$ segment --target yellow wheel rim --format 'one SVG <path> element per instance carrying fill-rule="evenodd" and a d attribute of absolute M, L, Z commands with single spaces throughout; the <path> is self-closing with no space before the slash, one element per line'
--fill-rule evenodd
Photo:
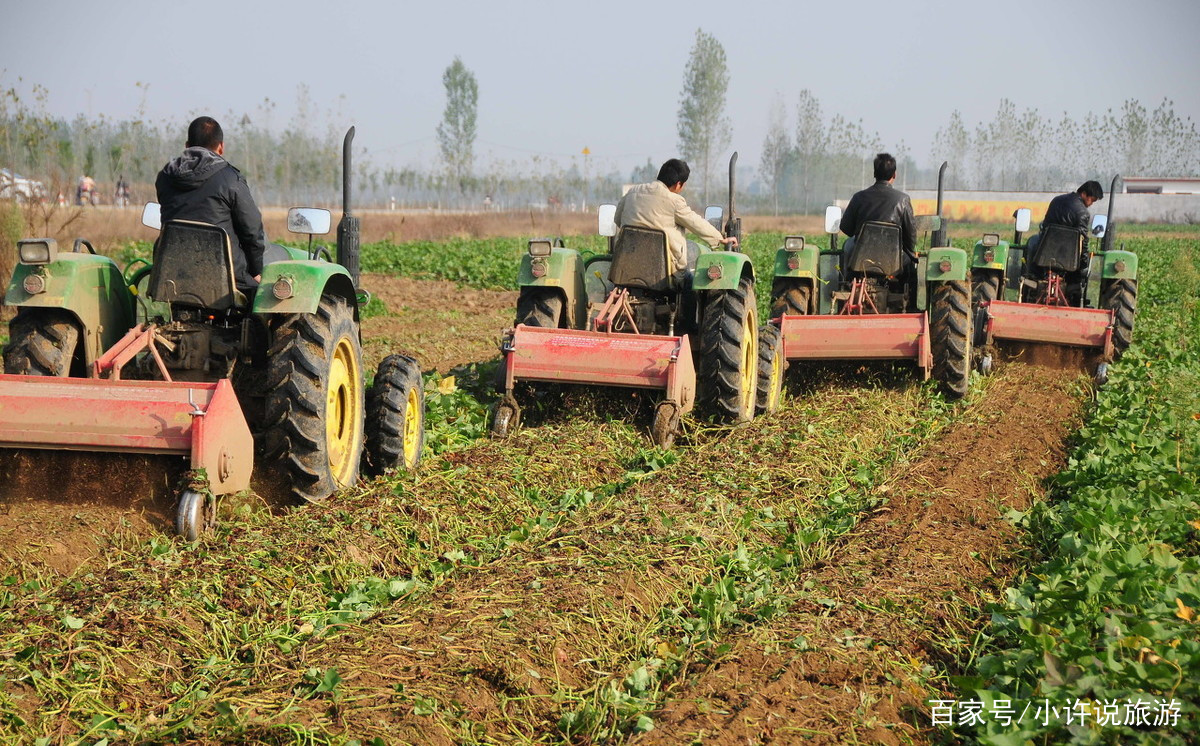
<path fill-rule="evenodd" d="M 740 400 L 740 408 L 742 413 L 752 413 L 754 405 L 757 373 L 757 329 L 754 322 L 754 313 L 747 313 L 743 318 L 741 381 Z M 748 295 L 746 303 L 753 304 L 754 300 L 752 295 Z"/>
<path fill-rule="evenodd" d="M 405 416 L 402 442 L 404 466 L 411 469 L 415 466 L 418 458 L 423 426 L 423 412 L 417 387 L 410 388 L 406 399 Z"/>
<path fill-rule="evenodd" d="M 782 383 L 783 367 L 781 351 L 777 348 L 772 358 L 770 381 L 770 390 L 768 394 L 768 409 L 773 411 L 779 406 L 782 395 Z M 777 344 L 782 345 L 781 339 Z"/>
<path fill-rule="evenodd" d="M 326 440 L 331 474 L 340 487 L 348 485 L 355 472 L 358 454 L 356 446 L 360 439 L 362 414 L 359 392 L 361 381 L 358 359 L 350 340 L 344 337 L 339 339 L 330 364 L 326 408 Z"/>

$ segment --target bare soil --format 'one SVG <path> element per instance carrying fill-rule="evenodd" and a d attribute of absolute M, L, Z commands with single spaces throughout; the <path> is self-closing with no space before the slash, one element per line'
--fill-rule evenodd
<path fill-rule="evenodd" d="M 977 615 L 1018 570 L 1020 560 L 1010 524 L 1003 519 L 1009 510 L 1023 510 L 1044 495 L 1043 480 L 1062 469 L 1066 454 L 1065 438 L 1079 424 L 1084 398 L 1072 379 L 1047 368 L 1009 365 L 968 420 L 959 422 L 886 482 L 892 495 L 885 506 L 858 527 L 834 560 L 804 578 L 812 584 L 777 622 L 738 639 L 729 655 L 718 664 L 694 669 L 656 718 L 657 728 L 635 743 L 674 744 L 701 738 L 704 744 L 865 743 L 892 744 L 930 742 L 933 736 L 920 682 L 926 664 L 957 664 L 948 653 L 987 621 Z"/>
<path fill-rule="evenodd" d="M 378 274 L 365 274 L 362 284 L 385 304 L 390 315 L 365 319 L 362 325 L 366 369 L 372 370 L 386 354 L 399 353 L 414 357 L 425 371 L 434 370 L 444 373 L 459 365 L 497 357 L 501 331 L 512 325 L 518 296 L 517 291 L 492 291 L 463 288 L 450 281 L 421 280 Z"/>

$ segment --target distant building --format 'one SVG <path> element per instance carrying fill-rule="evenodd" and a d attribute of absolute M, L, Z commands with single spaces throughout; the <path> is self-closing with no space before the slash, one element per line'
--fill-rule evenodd
<path fill-rule="evenodd" d="M 1153 177 L 1131 176 L 1123 178 L 1124 193 L 1161 194 L 1200 194 L 1200 178 L 1190 177 Z"/>

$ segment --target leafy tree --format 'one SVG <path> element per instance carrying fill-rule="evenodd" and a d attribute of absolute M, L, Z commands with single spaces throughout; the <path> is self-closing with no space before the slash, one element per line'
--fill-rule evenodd
<path fill-rule="evenodd" d="M 731 124 L 724 112 L 729 78 L 725 51 L 716 38 L 698 29 L 684 75 L 678 122 L 679 147 L 683 157 L 697 163 L 702 176 L 702 191 L 705 204 L 709 204 L 708 189 L 713 163 L 729 146 L 731 139 Z"/>
<path fill-rule="evenodd" d="M 775 215 L 779 215 L 779 196 L 786 165 L 792 153 L 792 148 L 789 135 L 785 127 L 785 114 L 783 101 L 777 96 L 772 105 L 769 117 L 768 130 L 764 140 L 759 170 L 761 177 L 770 190 L 773 198 Z"/>
<path fill-rule="evenodd" d="M 478 89 L 475 76 L 463 63 L 457 55 L 454 60 L 446 69 L 443 75 L 443 82 L 446 92 L 446 103 L 442 121 L 437 128 L 437 138 L 449 177 L 458 185 L 460 193 L 465 193 L 473 162 L 473 147 L 476 135 Z"/>

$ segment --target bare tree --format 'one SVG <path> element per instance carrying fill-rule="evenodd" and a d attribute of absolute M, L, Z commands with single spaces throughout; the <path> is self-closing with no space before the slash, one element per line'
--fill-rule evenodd
<path fill-rule="evenodd" d="M 731 125 L 724 113 L 729 76 L 727 68 L 725 51 L 716 38 L 698 29 L 685 72 L 678 121 L 679 148 L 683 157 L 698 162 L 702 176 L 703 202 L 708 203 L 708 189 L 713 162 L 731 143 Z"/>
<path fill-rule="evenodd" d="M 774 213 L 779 215 L 779 195 L 784 172 L 792 152 L 792 148 L 789 135 L 785 127 L 785 112 L 783 100 L 777 95 L 771 107 L 767 133 L 764 141 L 759 169 L 760 175 L 771 191 L 773 197 Z"/>
<path fill-rule="evenodd" d="M 478 88 L 474 74 L 464 64 L 458 56 L 445 70 L 443 78 L 447 98 L 442 121 L 437 128 L 437 138 L 449 177 L 457 183 L 460 193 L 465 193 L 473 162 L 473 146 L 476 134 L 476 123 Z"/>

